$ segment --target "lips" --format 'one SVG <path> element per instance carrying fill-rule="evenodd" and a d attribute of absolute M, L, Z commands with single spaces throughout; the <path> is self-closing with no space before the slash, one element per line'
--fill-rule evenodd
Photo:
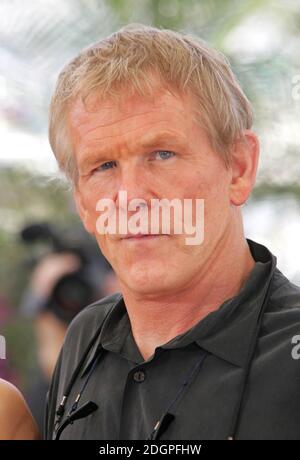
<path fill-rule="evenodd" d="M 126 235 L 121 238 L 122 240 L 137 239 L 149 239 L 154 238 L 160 236 L 168 236 L 164 234 L 153 234 L 139 233 L 137 234 L 130 234 Z"/>
<path fill-rule="evenodd" d="M 141 238 L 145 238 L 149 237 L 160 236 L 159 234 L 144 234 L 141 233 L 137 234 L 130 234 L 126 235 L 123 237 L 121 238 L 124 239 Z"/>

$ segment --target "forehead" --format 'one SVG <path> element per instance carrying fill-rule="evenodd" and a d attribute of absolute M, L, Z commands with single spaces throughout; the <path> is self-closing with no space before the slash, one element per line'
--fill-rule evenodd
<path fill-rule="evenodd" d="M 72 103 L 67 116 L 68 128 L 72 139 L 78 144 L 87 144 L 91 142 L 98 141 L 113 140 L 113 138 L 140 134 L 144 131 L 148 132 L 158 129 L 170 129 L 173 127 L 176 131 L 180 130 L 183 133 L 189 130 L 189 124 L 193 117 L 193 110 L 191 98 L 188 94 L 181 94 L 175 91 L 166 89 L 159 89 L 150 96 L 142 96 L 138 94 L 128 95 L 123 91 L 118 98 L 108 98 L 102 99 L 98 96 L 94 95 L 90 96 L 85 103 L 79 98 Z"/>

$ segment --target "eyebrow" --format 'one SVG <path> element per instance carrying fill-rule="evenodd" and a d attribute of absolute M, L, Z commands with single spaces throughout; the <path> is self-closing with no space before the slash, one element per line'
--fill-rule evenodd
<path fill-rule="evenodd" d="M 153 148 L 158 147 L 160 143 L 165 142 L 171 142 L 170 146 L 177 144 L 183 144 L 187 142 L 181 135 L 180 138 L 176 132 L 173 136 L 171 131 L 158 131 L 160 132 L 146 134 L 143 138 L 139 140 L 139 145 L 144 149 Z M 95 148 L 95 151 L 87 151 L 81 155 L 81 162 L 79 159 L 79 166 L 89 167 L 92 166 L 101 160 L 101 158 L 108 158 L 110 155 L 109 150 L 110 152 L 111 148 L 106 149 L 102 148 Z"/>
<path fill-rule="evenodd" d="M 156 133 L 152 133 L 148 135 L 144 136 L 145 137 L 141 139 L 140 143 L 143 148 L 148 148 L 156 145 L 160 143 L 161 142 L 172 141 L 177 142 L 181 142 L 181 143 L 185 142 L 184 138 L 180 137 L 176 134 L 172 135 L 172 133 L 168 131 L 163 131 Z"/>

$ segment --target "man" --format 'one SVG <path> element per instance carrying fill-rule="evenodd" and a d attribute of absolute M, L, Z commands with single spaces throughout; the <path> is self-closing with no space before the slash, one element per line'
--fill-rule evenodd
<path fill-rule="evenodd" d="M 292 356 L 292 341 L 300 330 L 300 289 L 288 281 L 276 267 L 276 258 L 262 245 L 244 238 L 241 210 L 254 185 L 259 153 L 258 139 L 251 130 L 252 120 L 250 105 L 223 56 L 194 37 L 151 27 L 133 25 L 125 28 L 85 50 L 64 69 L 59 77 L 50 108 L 50 142 L 61 168 L 71 180 L 78 210 L 87 231 L 94 234 L 102 251 L 117 274 L 121 293 L 106 298 L 85 309 L 71 324 L 57 365 L 49 395 L 46 437 L 50 439 L 201 439 L 298 438 L 300 434 L 299 364 Z M 161 223 L 156 232 L 150 231 L 150 224 L 116 232 L 107 224 L 103 232 L 103 202 L 108 203 L 107 221 L 113 214 L 118 222 L 138 216 L 142 221 L 154 200 L 177 200 L 176 204 L 192 199 L 194 213 L 199 199 L 203 200 L 204 238 L 197 244 L 187 244 L 187 231 L 175 232 L 176 218 L 167 232 Z"/>

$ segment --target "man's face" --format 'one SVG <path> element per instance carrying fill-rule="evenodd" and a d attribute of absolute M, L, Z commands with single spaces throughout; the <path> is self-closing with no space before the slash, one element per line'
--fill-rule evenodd
<path fill-rule="evenodd" d="M 79 176 L 74 195 L 81 217 L 87 230 L 95 235 L 102 252 L 111 264 L 119 278 L 121 287 L 139 295 L 163 294 L 188 289 L 191 284 L 196 283 L 208 269 L 216 247 L 228 232 L 231 217 L 230 190 L 230 172 L 218 154 L 213 151 L 206 133 L 193 119 L 194 108 L 191 97 L 161 89 L 151 100 L 138 95 L 130 96 L 124 94 L 118 103 L 108 100 L 91 100 L 86 108 L 79 99 L 74 103 L 68 114 L 68 125 Z M 126 238 L 121 235 L 99 234 L 95 228 L 99 214 L 95 207 L 100 198 L 109 198 L 116 203 L 117 210 L 119 205 L 118 191 L 127 191 L 127 200 L 142 199 L 149 203 L 151 199 L 204 199 L 204 242 L 199 245 L 186 245 L 186 235 L 175 234 Z"/>

